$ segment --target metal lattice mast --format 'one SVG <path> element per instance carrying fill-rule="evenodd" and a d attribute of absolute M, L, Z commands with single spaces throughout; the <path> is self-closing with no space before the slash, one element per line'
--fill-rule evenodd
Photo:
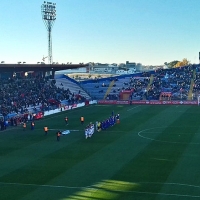
<path fill-rule="evenodd" d="M 48 32 L 48 60 L 49 64 L 52 64 L 52 59 L 53 61 L 52 54 L 52 36 L 51 34 L 54 23 L 56 19 L 56 3 L 48 2 L 44 1 L 44 2 L 41 7 L 41 11 L 42 17 L 43 20 L 45 25 Z"/>

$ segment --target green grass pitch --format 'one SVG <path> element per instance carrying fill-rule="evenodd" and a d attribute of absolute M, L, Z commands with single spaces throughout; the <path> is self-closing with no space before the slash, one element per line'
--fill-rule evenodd
<path fill-rule="evenodd" d="M 196 106 L 178 106 L 124 105 L 115 106 L 103 105 L 91 105 L 91 106 L 79 108 L 48 116 L 41 120 L 36 121 L 35 130 L 30 131 L 30 124 L 27 125 L 27 130 L 24 132 L 21 126 L 10 128 L 5 131 L 0 132 L 0 200 L 118 200 L 177 200 L 200 199 L 200 108 Z M 111 115 L 113 111 L 120 114 L 120 124 L 117 124 L 105 131 L 95 132 L 92 138 L 85 139 L 84 130 L 86 123 L 102 120 Z M 59 142 L 56 139 L 56 131 L 59 130 L 71 130 L 70 134 L 62 136 Z M 50 130 L 45 137 L 43 126 L 48 126 Z M 80 124 L 80 117 L 85 116 L 85 125 Z M 67 115 L 69 119 L 69 124 L 67 127 L 64 120 Z"/>

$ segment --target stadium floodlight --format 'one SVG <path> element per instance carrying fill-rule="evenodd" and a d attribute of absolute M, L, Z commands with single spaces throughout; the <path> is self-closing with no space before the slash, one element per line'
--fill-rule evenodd
<path fill-rule="evenodd" d="M 56 19 L 56 4 L 55 4 L 51 2 L 47 2 L 45 0 L 41 7 L 41 10 L 42 18 L 46 27 L 48 34 L 48 60 L 49 64 L 51 64 L 53 59 L 52 58 L 52 38 L 51 34 L 54 23 Z"/>

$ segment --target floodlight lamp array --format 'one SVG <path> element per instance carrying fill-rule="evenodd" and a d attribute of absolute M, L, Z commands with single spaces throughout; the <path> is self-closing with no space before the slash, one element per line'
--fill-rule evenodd
<path fill-rule="evenodd" d="M 42 15 L 43 20 L 52 21 L 56 20 L 56 4 L 51 2 L 45 2 L 44 0 L 44 5 L 43 3 L 41 7 Z"/>

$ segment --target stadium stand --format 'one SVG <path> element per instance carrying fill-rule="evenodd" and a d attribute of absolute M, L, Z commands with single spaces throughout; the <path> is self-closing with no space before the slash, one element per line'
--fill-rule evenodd
<path fill-rule="evenodd" d="M 64 75 L 55 79 L 51 79 L 48 77 L 43 78 L 39 76 L 31 78 L 27 77 L 22 78 L 16 77 L 5 79 L 0 79 L 0 113 L 8 118 L 14 123 L 17 114 L 19 122 L 24 120 L 24 114 L 30 115 L 43 111 L 41 112 L 52 110 L 61 106 L 62 105 L 70 105 L 83 102 L 94 99 L 99 100 L 105 99 L 110 100 L 155 100 L 197 100 L 200 93 L 200 74 L 199 65 L 190 65 L 184 67 L 168 69 L 159 69 L 155 71 L 141 73 L 130 75 L 124 75 L 113 77 L 78 82 Z"/>
<path fill-rule="evenodd" d="M 167 70 L 160 69 L 155 72 L 154 77 L 153 83 L 151 85 L 148 91 L 147 91 L 149 100 L 187 100 L 190 88 L 191 80 L 193 76 L 193 69 L 190 65 L 186 67 L 178 68 L 174 68 Z"/>
<path fill-rule="evenodd" d="M 91 97 L 87 94 L 85 90 L 84 90 L 79 86 L 78 82 L 76 83 L 77 82 L 73 82 L 69 79 L 65 78 L 59 78 L 61 79 L 56 79 L 56 85 L 57 87 L 62 89 L 67 90 L 70 88 L 70 93 L 76 95 L 78 95 L 85 98 L 86 99 L 91 99 Z"/>
<path fill-rule="evenodd" d="M 200 90 L 200 82 L 199 78 L 200 74 L 199 65 L 190 65 L 184 67 L 168 69 L 159 69 L 155 71 L 141 73 L 130 75 L 125 75 L 117 76 L 114 78 L 106 78 L 97 80 L 83 81 L 81 84 L 84 89 L 94 98 L 96 99 L 119 100 L 123 100 L 120 94 L 124 91 L 131 91 L 129 99 L 132 100 L 191 100 L 195 100 L 199 94 Z M 114 84 L 110 85 L 110 82 L 114 80 Z"/>
<path fill-rule="evenodd" d="M 28 117 L 31 119 L 39 112 L 49 111 L 58 108 L 63 104 L 68 105 L 84 102 L 91 98 L 87 94 L 76 85 L 70 84 L 64 80 L 60 80 L 64 83 L 59 82 L 59 80 L 57 84 L 55 79 L 50 79 L 49 77 L 43 78 L 39 76 L 34 78 L 22 77 L 24 78 L 15 77 L 7 79 L 0 79 L 0 113 L 14 125 L 15 124 L 23 122 L 23 120 L 28 119 L 27 115 L 31 117 Z M 62 84 L 64 86 L 68 85 L 70 87 L 57 87 L 58 84 Z"/>

